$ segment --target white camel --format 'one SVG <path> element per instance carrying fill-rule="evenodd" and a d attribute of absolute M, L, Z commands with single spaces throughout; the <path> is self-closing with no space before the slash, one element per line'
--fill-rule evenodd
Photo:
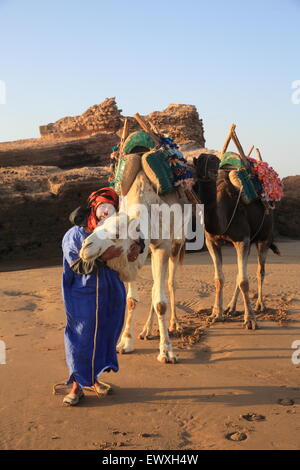
<path fill-rule="evenodd" d="M 160 338 L 158 361 L 165 363 L 176 363 L 177 359 L 172 349 L 166 318 L 167 300 L 165 285 L 168 269 L 168 284 L 171 313 L 169 331 L 183 331 L 176 314 L 175 301 L 175 279 L 177 267 L 184 254 L 184 225 L 187 221 L 182 217 L 177 217 L 171 214 L 170 221 L 170 235 L 167 239 L 162 236 L 166 227 L 166 222 L 161 211 L 158 211 L 158 228 L 157 235 L 153 236 L 152 224 L 154 224 L 152 207 L 159 209 L 164 205 L 175 207 L 183 213 L 183 205 L 189 202 L 185 197 L 179 197 L 175 190 L 164 196 L 159 196 L 153 188 L 144 172 L 140 170 L 126 197 L 126 204 L 121 207 L 118 217 L 133 223 L 137 221 L 137 230 L 141 229 L 145 239 L 145 251 L 133 262 L 127 262 L 127 253 L 131 243 L 130 238 L 113 240 L 104 242 L 99 236 L 103 230 L 109 231 L 109 227 L 112 222 L 96 228 L 94 232 L 85 239 L 80 255 L 85 261 L 97 258 L 109 244 L 121 245 L 124 251 L 120 257 L 109 261 L 108 265 L 119 272 L 122 281 L 128 281 L 127 300 L 127 315 L 124 329 L 117 348 L 120 353 L 129 353 L 134 351 L 134 320 L 136 307 L 139 300 L 137 285 L 135 281 L 138 271 L 144 264 L 150 248 L 153 280 L 151 309 L 149 316 L 139 338 L 151 339 L 152 330 L 155 313 L 157 314 Z M 141 208 L 147 208 L 147 221 L 141 213 Z"/>

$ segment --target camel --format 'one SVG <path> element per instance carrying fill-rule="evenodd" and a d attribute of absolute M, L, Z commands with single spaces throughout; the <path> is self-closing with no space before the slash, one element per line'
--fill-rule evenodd
<path fill-rule="evenodd" d="M 196 171 L 196 183 L 194 189 L 204 206 L 205 233 L 206 243 L 214 265 L 216 294 L 211 316 L 212 320 L 223 320 L 223 295 L 224 277 L 222 269 L 222 251 L 221 247 L 224 242 L 230 242 L 234 245 L 237 255 L 237 261 L 238 271 L 235 290 L 233 296 L 224 313 L 234 315 L 239 294 L 242 293 L 244 304 L 244 326 L 249 329 L 253 329 L 257 327 L 256 317 L 249 298 L 249 284 L 247 272 L 247 263 L 251 244 L 255 242 L 258 255 L 257 279 L 258 283 L 258 296 L 255 311 L 264 311 L 265 307 L 263 300 L 263 283 L 265 275 L 265 264 L 269 247 L 276 255 L 281 254 L 273 241 L 273 219 L 272 212 L 268 211 L 260 199 L 252 202 L 248 205 L 242 203 L 239 192 L 231 182 L 229 178 L 229 171 L 225 169 L 219 170 L 220 159 L 215 154 L 202 154 L 193 160 Z"/>
<path fill-rule="evenodd" d="M 156 204 L 160 207 L 164 204 L 169 207 L 175 205 L 182 210 L 184 204 L 188 202 L 184 197 L 179 197 L 175 190 L 168 194 L 163 196 L 157 194 L 143 171 L 139 171 L 126 197 L 125 203 L 120 207 L 120 212 L 125 212 L 131 222 L 137 222 L 138 230 L 142 228 L 142 222 L 141 207 L 146 207 L 147 216 L 146 225 L 150 237 L 145 236 L 145 248 L 144 253 L 139 255 L 136 266 L 139 270 L 146 261 L 149 248 L 151 252 L 151 258 L 153 281 L 151 310 L 147 321 L 139 338 L 151 339 L 153 320 L 155 311 L 158 320 L 160 339 L 158 361 L 165 363 L 176 363 L 177 359 L 173 351 L 166 320 L 167 300 L 165 289 L 165 283 L 167 276 L 167 269 L 169 270 L 168 279 L 171 313 L 169 331 L 183 331 L 176 314 L 175 303 L 175 279 L 177 267 L 184 255 L 184 243 L 183 228 L 184 220 L 172 215 L 171 220 L 170 238 L 162 238 L 162 230 L 166 224 L 161 212 L 159 216 L 159 236 L 151 239 L 151 223 L 155 223 L 151 219 L 151 206 Z M 135 280 L 136 273 L 122 280 L 129 280 L 127 292 L 127 315 L 124 329 L 117 347 L 119 353 L 129 353 L 134 351 L 134 322 L 135 310 L 139 299 Z M 85 260 L 91 260 L 97 258 L 101 252 L 103 240 L 98 237 L 97 232 L 102 227 L 97 227 L 95 231 L 85 239 L 80 256 Z M 128 240 L 115 240 L 124 247 L 125 254 L 129 245 Z M 126 272 L 131 270 L 130 265 Z M 115 264 L 114 269 L 119 270 Z"/>

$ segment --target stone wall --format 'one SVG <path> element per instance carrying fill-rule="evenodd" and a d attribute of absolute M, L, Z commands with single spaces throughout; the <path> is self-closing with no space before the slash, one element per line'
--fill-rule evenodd
<path fill-rule="evenodd" d="M 77 137 L 92 135 L 102 132 L 121 134 L 122 129 L 125 117 L 121 114 L 122 110 L 118 109 L 115 98 L 107 98 L 103 103 L 89 107 L 82 115 L 71 117 L 65 117 L 55 122 L 40 127 L 41 136 L 45 138 Z M 178 104 L 171 104 L 165 110 L 153 112 L 145 116 L 147 120 L 150 120 L 156 127 L 158 131 L 171 137 L 179 144 L 193 142 L 205 148 L 204 130 L 202 121 L 199 117 L 196 107 L 192 105 Z M 130 132 L 139 129 L 139 126 L 133 117 L 129 117 L 130 123 Z"/>
<path fill-rule="evenodd" d="M 69 229 L 71 225 L 68 219 L 69 214 L 77 207 L 86 201 L 87 197 L 91 192 L 107 184 L 108 167 L 104 167 L 61 170 L 56 167 L 25 166 L 27 167 L 9 167 L 0 169 L 1 186 L 0 191 L 0 260 L 11 260 L 26 259 L 30 261 L 38 257 L 47 259 L 54 255 L 59 256 L 61 252 L 61 240 L 64 233 Z"/>

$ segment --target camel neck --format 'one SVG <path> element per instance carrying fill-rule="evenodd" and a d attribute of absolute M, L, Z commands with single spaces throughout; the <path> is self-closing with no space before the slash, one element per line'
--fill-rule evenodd
<path fill-rule="evenodd" d="M 205 223 L 206 230 L 210 233 L 217 235 L 223 234 L 227 226 L 234 209 L 235 198 L 233 198 L 230 189 L 225 181 L 219 182 L 218 186 L 215 181 L 210 181 L 208 182 L 198 182 L 199 194 L 201 201 L 204 205 Z"/>

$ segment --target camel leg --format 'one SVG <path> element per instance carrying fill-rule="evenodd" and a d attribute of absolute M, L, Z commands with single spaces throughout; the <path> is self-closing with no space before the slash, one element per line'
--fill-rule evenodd
<path fill-rule="evenodd" d="M 167 301 L 165 290 L 165 284 L 169 254 L 169 250 L 162 247 L 157 247 L 152 250 L 152 271 L 154 283 L 152 293 L 152 303 L 157 315 L 160 337 L 159 355 L 157 357 L 158 361 L 165 363 L 169 362 L 176 363 L 176 358 L 173 352 L 169 336 L 166 317 Z"/>
<path fill-rule="evenodd" d="M 262 296 L 263 288 L 263 284 L 265 276 L 265 265 L 268 249 L 268 242 L 264 241 L 261 241 L 256 244 L 257 245 L 258 259 L 257 277 L 258 287 L 258 296 L 255 308 L 256 311 L 261 312 L 265 311 L 266 307 L 263 301 L 263 294 Z"/>
<path fill-rule="evenodd" d="M 215 276 L 214 274 L 216 291 L 215 300 L 212 313 L 210 318 L 217 320 L 223 320 L 223 297 L 224 275 L 222 269 L 222 253 L 220 245 L 215 244 L 208 234 L 206 238 L 206 244 L 214 265 Z"/>
<path fill-rule="evenodd" d="M 143 340 L 143 339 L 147 338 L 145 339 L 149 340 L 153 338 L 152 331 L 154 318 L 155 312 L 153 305 L 151 304 L 149 315 L 141 333 L 139 334 L 139 338 Z"/>
<path fill-rule="evenodd" d="M 175 294 L 176 284 L 176 273 L 179 262 L 181 250 L 182 250 L 185 244 L 176 244 L 173 251 L 171 256 L 169 259 L 169 265 L 168 284 L 170 304 L 171 316 L 170 318 L 169 329 L 170 332 L 182 332 L 183 329 L 178 318 L 176 314 Z"/>
<path fill-rule="evenodd" d="M 249 283 L 247 271 L 247 265 L 250 248 L 250 243 L 248 238 L 245 242 L 233 242 L 237 253 L 238 273 L 239 287 L 241 291 L 243 297 L 245 310 L 244 315 L 244 326 L 250 329 L 255 329 L 257 326 L 256 320 L 255 313 L 251 305 L 249 294 Z"/>
<path fill-rule="evenodd" d="M 224 312 L 226 314 L 230 315 L 234 315 L 236 312 L 236 307 L 238 299 L 240 293 L 239 282 L 239 276 L 237 276 L 236 284 L 234 293 Z"/>
<path fill-rule="evenodd" d="M 128 283 L 127 304 L 127 310 L 126 321 L 124 329 L 119 342 L 117 346 L 117 351 L 122 354 L 133 352 L 135 350 L 133 341 L 134 333 L 134 328 L 135 310 L 138 300 L 137 286 L 135 281 L 131 281 L 133 282 Z"/>

